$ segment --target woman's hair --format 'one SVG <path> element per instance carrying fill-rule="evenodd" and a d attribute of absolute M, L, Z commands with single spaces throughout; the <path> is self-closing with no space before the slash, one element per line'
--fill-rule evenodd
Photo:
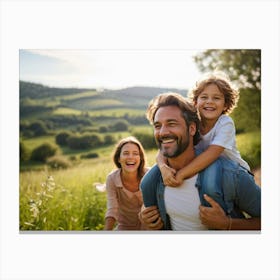
<path fill-rule="evenodd" d="M 232 112 L 235 107 L 237 107 L 237 105 L 239 98 L 239 93 L 238 89 L 233 86 L 230 80 L 226 74 L 220 71 L 214 71 L 213 73 L 209 73 L 205 74 L 202 78 L 197 81 L 195 87 L 191 90 L 189 94 L 189 98 L 193 104 L 196 104 L 199 94 L 208 86 L 214 83 L 223 94 L 225 99 L 225 104 L 226 108 L 223 112 L 223 114 L 228 114 Z"/>
<path fill-rule="evenodd" d="M 141 178 L 144 176 L 145 172 L 146 161 L 144 149 L 142 145 L 138 139 L 132 136 L 130 136 L 120 140 L 115 147 L 115 149 L 113 155 L 113 160 L 115 164 L 118 168 L 121 168 L 121 164 L 119 162 L 121 152 L 122 148 L 125 144 L 130 143 L 137 145 L 137 146 L 139 150 L 140 160 L 140 164 L 138 168 L 138 177 Z"/>
<path fill-rule="evenodd" d="M 181 95 L 177 93 L 169 92 L 158 95 L 153 99 L 152 99 L 149 104 L 146 112 L 146 116 L 150 123 L 153 125 L 155 115 L 157 111 L 160 107 L 173 106 L 175 106 L 179 108 L 184 119 L 186 123 L 187 128 L 189 127 L 190 123 L 195 123 L 196 127 L 196 132 L 193 138 L 193 142 L 195 146 L 199 142 L 200 138 L 199 129 L 199 120 L 195 107 L 190 103 Z"/>

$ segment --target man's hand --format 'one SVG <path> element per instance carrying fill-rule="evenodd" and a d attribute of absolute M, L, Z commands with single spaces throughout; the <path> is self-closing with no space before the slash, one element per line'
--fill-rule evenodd
<path fill-rule="evenodd" d="M 149 206 L 151 207 L 143 208 L 139 214 L 139 217 L 142 223 L 150 230 L 158 230 L 162 228 L 163 227 L 163 223 L 159 214 L 159 210 L 158 210 L 157 206 Z"/>
<path fill-rule="evenodd" d="M 200 219 L 202 223 L 202 224 L 206 225 L 209 229 L 214 229 L 227 230 L 229 227 L 229 221 L 230 223 L 229 217 L 227 217 L 224 211 L 217 202 L 215 202 L 212 198 L 205 194 L 204 196 L 205 200 L 213 207 L 206 207 L 201 205 L 199 206 L 200 214 Z"/>

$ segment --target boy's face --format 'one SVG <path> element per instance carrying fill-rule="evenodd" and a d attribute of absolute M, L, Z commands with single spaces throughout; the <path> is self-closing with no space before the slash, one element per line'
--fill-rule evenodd
<path fill-rule="evenodd" d="M 225 103 L 225 99 L 224 95 L 215 84 L 211 84 L 207 86 L 206 86 L 198 96 L 197 100 L 195 104 L 195 105 L 198 110 L 200 114 L 201 118 L 208 120 L 217 120 L 222 113 L 227 109 L 227 107 Z"/>

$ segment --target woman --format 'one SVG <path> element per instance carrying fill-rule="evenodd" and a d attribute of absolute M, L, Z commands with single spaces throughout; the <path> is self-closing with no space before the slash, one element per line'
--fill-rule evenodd
<path fill-rule="evenodd" d="M 117 222 L 117 230 L 138 230 L 145 229 L 138 218 L 138 214 L 140 211 L 143 203 L 142 194 L 139 188 L 140 181 L 148 169 L 145 166 L 146 162 L 145 157 L 144 150 L 140 142 L 134 137 L 128 137 L 121 140 L 117 145 L 114 152 L 113 157 L 114 162 L 118 169 L 111 172 L 107 177 L 106 183 L 107 197 L 107 211 L 105 217 L 105 230 L 113 230 Z"/>

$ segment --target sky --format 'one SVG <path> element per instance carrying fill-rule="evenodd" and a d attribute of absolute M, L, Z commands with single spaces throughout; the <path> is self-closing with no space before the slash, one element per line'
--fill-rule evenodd
<path fill-rule="evenodd" d="M 52 87 L 102 88 L 111 89 L 117 89 L 135 86 L 146 86 L 165 87 L 183 89 L 188 89 L 192 86 L 200 74 L 192 57 L 202 50 L 71 50 L 67 49 L 63 50 L 47 49 L 48 50 L 19 49 L 20 80 L 37 83 Z"/>

